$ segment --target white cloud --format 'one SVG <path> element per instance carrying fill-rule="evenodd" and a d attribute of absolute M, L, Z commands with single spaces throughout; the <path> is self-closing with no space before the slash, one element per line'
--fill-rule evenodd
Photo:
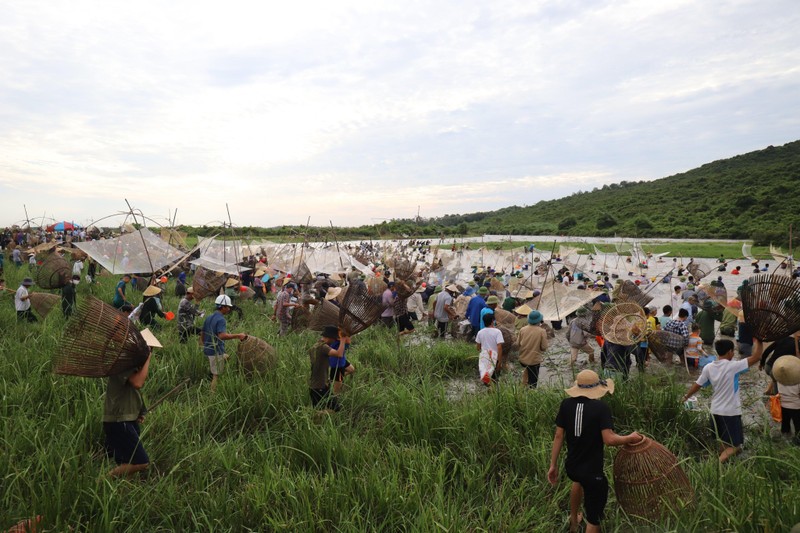
<path fill-rule="evenodd" d="M 160 213 L 178 207 L 182 223 L 204 223 L 229 200 L 244 224 L 302 223 L 309 214 L 338 223 L 368 223 L 370 217 L 407 217 L 422 203 L 430 216 L 523 204 L 624 179 L 654 178 L 742 152 L 794 140 L 800 121 L 796 89 L 800 82 L 798 25 L 800 18 L 793 1 L 649 2 L 615 0 L 558 2 L 335 2 L 271 3 L 151 2 L 123 4 L 87 0 L 67 4 L 38 1 L 0 6 L 0 178 L 3 205 L 37 204 L 45 211 L 90 210 L 61 216 L 91 218 L 123 208 L 125 196 Z M 13 208 L 0 211 L 0 226 L 21 218 Z"/>

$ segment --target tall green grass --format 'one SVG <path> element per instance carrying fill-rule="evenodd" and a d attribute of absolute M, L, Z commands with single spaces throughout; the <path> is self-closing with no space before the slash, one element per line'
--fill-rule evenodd
<path fill-rule="evenodd" d="M 561 531 L 566 521 L 569 484 L 566 477 L 553 489 L 546 482 L 555 413 L 564 396 L 561 388 L 524 389 L 515 374 L 506 376 L 494 392 L 478 389 L 455 398 L 447 393 L 449 383 L 476 379 L 475 346 L 455 341 L 411 342 L 374 327 L 357 336 L 349 355 L 357 370 L 342 396 L 343 412 L 324 416 L 311 409 L 307 388 L 312 332 L 278 338 L 275 324 L 266 318 L 263 307 L 244 302 L 245 320 L 230 319 L 228 329 L 261 336 L 277 348 L 280 362 L 269 375 L 249 379 L 232 363 L 214 395 L 209 392 L 207 363 L 196 344 L 180 344 L 172 323 L 157 333 L 165 347 L 155 353 L 143 393 L 150 403 L 187 376 L 192 384 L 146 417 L 142 437 L 153 463 L 149 472 L 131 480 L 110 480 L 105 475 L 112 465 L 103 455 L 102 412 L 104 381 L 52 375 L 49 364 L 65 324 L 57 309 L 38 325 L 17 324 L 11 300 L 5 296 L 0 307 L 0 480 L 0 528 L 39 513 L 48 529 L 84 531 Z M 639 430 L 665 444 L 678 455 L 697 492 L 696 502 L 653 525 L 622 513 L 611 494 L 604 530 L 608 531 L 786 531 L 800 518 L 800 454 L 797 449 L 770 440 L 766 432 L 748 431 L 747 456 L 720 467 L 704 419 L 676 404 L 685 387 L 665 377 L 648 375 L 620 385 L 616 394 L 607 398 L 619 432 Z M 79 298 L 92 290 L 110 300 L 116 279 L 102 276 L 99 287 L 79 286 Z M 12 268 L 5 274 L 11 288 L 23 276 Z M 177 298 L 167 296 L 166 305 L 176 310 Z M 613 451 L 607 450 L 609 476 Z"/>

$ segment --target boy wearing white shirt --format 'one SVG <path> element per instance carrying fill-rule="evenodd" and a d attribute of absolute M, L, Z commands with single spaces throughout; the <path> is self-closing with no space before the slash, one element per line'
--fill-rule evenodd
<path fill-rule="evenodd" d="M 479 352 L 479 370 L 481 381 L 488 387 L 492 381 L 497 381 L 499 372 L 503 361 L 502 357 L 503 339 L 502 333 L 498 328 L 494 327 L 495 321 L 494 314 L 487 314 L 483 316 L 484 328 L 480 330 L 476 336 L 476 345 Z"/>
<path fill-rule="evenodd" d="M 715 342 L 715 346 L 719 359 L 705 366 L 702 371 L 696 383 L 692 385 L 683 399 L 684 403 L 702 387 L 710 385 L 713 389 L 711 406 L 712 420 L 715 432 L 722 443 L 722 450 L 719 457 L 720 464 L 738 453 L 743 442 L 742 411 L 739 390 L 739 375 L 761 360 L 763 345 L 761 341 L 753 338 L 754 346 L 753 353 L 746 359 L 732 360 L 734 353 L 734 345 L 732 341 L 724 339 Z"/>

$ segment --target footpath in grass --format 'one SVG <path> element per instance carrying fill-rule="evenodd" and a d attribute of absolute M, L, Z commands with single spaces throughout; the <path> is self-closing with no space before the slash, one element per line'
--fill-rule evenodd
<path fill-rule="evenodd" d="M 449 382 L 476 379 L 477 355 L 474 345 L 452 341 L 400 341 L 387 330 L 374 327 L 357 336 L 349 357 L 358 369 L 342 396 L 343 412 L 329 416 L 312 411 L 308 397 L 309 349 L 316 337 L 310 332 L 279 338 L 269 308 L 244 301 L 244 319 L 230 318 L 229 330 L 258 336 L 276 346 L 280 363 L 265 376 L 249 379 L 232 363 L 214 395 L 209 390 L 207 363 L 196 344 L 180 344 L 172 322 L 157 333 L 165 347 L 155 352 L 143 393 L 149 404 L 187 376 L 191 385 L 147 416 L 142 437 L 153 463 L 146 475 L 130 480 L 110 480 L 105 475 L 112 465 L 104 456 L 101 418 L 104 381 L 52 375 L 49 362 L 65 325 L 58 308 L 38 324 L 17 324 L 10 294 L 0 299 L 0 414 L 1 530 L 28 516 L 41 515 L 45 531 L 356 531 L 562 531 L 566 522 L 569 484 L 564 475 L 554 489 L 546 481 L 556 410 L 564 395 L 560 387 L 525 390 L 508 374 L 493 394 L 481 389 L 455 397 L 447 392 Z M 703 415 L 682 409 L 677 402 L 685 387 L 662 374 L 633 379 L 608 398 L 618 433 L 638 430 L 658 440 L 678 455 L 696 490 L 696 502 L 654 524 L 624 515 L 611 494 L 604 531 L 788 531 L 800 515 L 800 450 L 770 439 L 768 430 L 747 430 L 746 455 L 720 468 Z M 104 275 L 97 286 L 79 285 L 79 299 L 93 293 L 109 302 L 117 278 Z M 27 270 L 6 269 L 7 286 L 15 288 Z M 164 302 L 168 309 L 178 310 L 171 280 Z M 607 450 L 608 476 L 614 450 Z M 213 305 L 208 300 L 202 304 L 208 313 Z"/>

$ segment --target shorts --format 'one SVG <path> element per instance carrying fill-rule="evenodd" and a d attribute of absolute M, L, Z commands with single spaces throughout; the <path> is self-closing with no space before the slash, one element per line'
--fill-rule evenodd
<path fill-rule="evenodd" d="M 221 355 L 207 356 L 209 363 L 211 375 L 221 375 L 224 370 L 226 358 L 226 354 L 219 354 Z"/>
<path fill-rule="evenodd" d="M 343 382 L 346 371 L 348 365 L 341 367 L 330 367 L 329 372 L 329 380 L 336 382 Z"/>
<path fill-rule="evenodd" d="M 398 331 L 412 331 L 415 329 L 412 323 L 410 314 L 406 313 L 395 318 L 398 326 Z"/>
<path fill-rule="evenodd" d="M 134 465 L 149 464 L 149 458 L 139 438 L 140 432 L 139 424 L 134 421 L 129 422 L 103 422 L 104 431 L 106 436 L 105 445 L 108 455 L 113 457 L 117 464 L 130 464 Z"/>
<path fill-rule="evenodd" d="M 741 415 L 728 416 L 712 414 L 712 428 L 715 432 L 717 438 L 725 444 L 735 447 L 740 447 L 743 443 L 743 428 Z"/>
<path fill-rule="evenodd" d="M 336 397 L 330 393 L 330 389 L 327 388 L 323 389 L 309 389 L 311 399 L 313 408 L 330 409 L 337 412 L 341 410 L 341 408 Z"/>
<path fill-rule="evenodd" d="M 584 501 L 585 519 L 590 524 L 599 526 L 603 517 L 604 511 L 608 498 L 609 484 L 604 474 L 597 476 L 583 476 L 575 478 L 570 477 L 571 480 L 580 484 L 584 493 Z"/>

